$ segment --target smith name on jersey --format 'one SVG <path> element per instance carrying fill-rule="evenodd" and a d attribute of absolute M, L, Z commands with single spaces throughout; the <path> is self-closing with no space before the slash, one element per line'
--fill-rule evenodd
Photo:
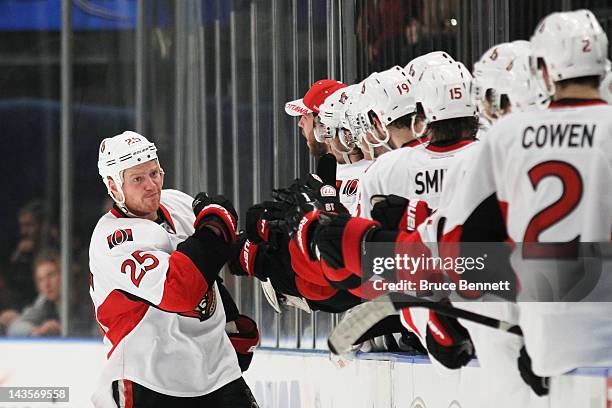
<path fill-rule="evenodd" d="M 126 217 L 115 208 L 100 219 L 94 230 L 89 248 L 91 278 L 90 294 L 95 307 L 96 318 L 104 336 L 108 360 L 99 388 L 94 395 L 93 400 L 102 401 L 111 391 L 111 384 L 113 380 L 127 379 L 160 393 L 180 397 L 193 397 L 207 394 L 240 377 L 241 373 L 234 350 L 225 332 L 225 314 L 216 283 L 208 285 L 194 263 L 181 252 L 175 251 L 178 245 L 193 234 L 195 217 L 191 209 L 192 197 L 175 190 L 162 190 L 160 209 L 164 217 L 161 224 L 146 219 Z"/>

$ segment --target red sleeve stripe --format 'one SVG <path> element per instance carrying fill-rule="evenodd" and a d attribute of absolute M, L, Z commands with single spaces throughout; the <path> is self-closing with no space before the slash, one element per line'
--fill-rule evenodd
<path fill-rule="evenodd" d="M 122 397 L 123 395 L 123 403 L 121 407 L 129 408 L 133 408 L 133 386 L 132 381 L 128 380 L 122 380 L 123 388 Z"/>
<path fill-rule="evenodd" d="M 158 306 L 160 309 L 171 312 L 187 312 L 192 310 L 197 306 L 201 299 L 208 289 L 208 285 L 202 274 L 190 258 L 186 255 L 178 251 L 174 251 L 169 258 L 169 265 L 166 276 L 162 298 Z"/>
<path fill-rule="evenodd" d="M 105 333 L 106 338 L 111 342 L 112 348 L 106 357 L 109 358 L 121 340 L 131 332 L 140 322 L 144 317 L 150 306 L 146 303 L 128 299 L 125 294 L 117 290 L 113 290 L 99 307 L 96 312 L 96 317 L 100 325 L 109 328 Z"/>

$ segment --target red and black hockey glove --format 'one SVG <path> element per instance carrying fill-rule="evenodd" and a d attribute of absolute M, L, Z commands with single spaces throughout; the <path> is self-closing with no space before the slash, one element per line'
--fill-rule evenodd
<path fill-rule="evenodd" d="M 278 222 L 285 222 L 286 214 L 293 208 L 285 203 L 270 201 L 265 201 L 249 208 L 246 213 L 245 228 L 247 236 L 250 242 L 257 244 L 261 242 L 267 242 L 272 246 L 277 247 L 282 239 L 281 235 L 285 235 L 287 231 L 278 228 Z"/>
<path fill-rule="evenodd" d="M 520 351 L 520 355 L 517 361 L 519 371 L 522 379 L 538 396 L 543 396 L 549 394 L 550 382 L 550 377 L 541 377 L 535 374 L 532 369 L 532 363 L 531 358 L 527 352 L 527 351 L 524 345 Z"/>
<path fill-rule="evenodd" d="M 414 232 L 419 225 L 431 214 L 431 210 L 424 201 L 418 200 L 409 200 L 403 197 L 391 194 L 386 196 L 378 195 L 372 196 L 371 200 L 374 204 L 371 213 L 372 218 L 381 223 L 384 230 L 397 230 L 401 231 Z"/>
<path fill-rule="evenodd" d="M 240 315 L 233 321 L 238 331 L 236 332 L 228 332 L 227 334 L 236 352 L 238 362 L 242 372 L 246 371 L 250 366 L 253 356 L 253 352 L 259 343 L 260 335 L 255 321 L 247 316 L 243 315 Z"/>
<path fill-rule="evenodd" d="M 474 347 L 468 332 L 456 319 L 436 313 L 430 310 L 429 319 L 427 324 L 426 341 L 428 352 L 442 364 L 449 369 L 456 369 L 466 365 L 475 355 Z"/>
<path fill-rule="evenodd" d="M 224 308 L 226 316 L 226 332 L 235 350 L 240 368 L 243 372 L 247 370 L 251 362 L 253 355 L 253 351 L 259 342 L 259 332 L 256 323 L 250 318 L 244 315 L 240 314 L 238 308 L 229 292 L 223 283 L 222 279 L 218 277 L 217 282 L 220 297 Z"/>
<path fill-rule="evenodd" d="M 220 195 L 211 198 L 206 193 L 202 192 L 197 194 L 192 204 L 192 206 L 196 219 L 194 223 L 194 228 L 199 231 L 202 227 L 210 229 L 218 235 L 224 238 L 225 242 L 233 242 L 236 240 L 237 214 L 230 200 Z"/>
<path fill-rule="evenodd" d="M 320 253 L 323 260 L 332 268 L 339 269 L 346 268 L 357 273 L 361 271 L 361 263 L 362 245 L 367 233 L 375 229 L 379 229 L 379 222 L 356 217 L 351 217 L 347 214 L 330 215 L 326 214 L 322 214 L 317 225 L 314 233 L 313 242 Z"/>

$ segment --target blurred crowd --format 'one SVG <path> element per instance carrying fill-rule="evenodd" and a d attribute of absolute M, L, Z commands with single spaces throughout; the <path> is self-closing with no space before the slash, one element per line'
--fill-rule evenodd
<path fill-rule="evenodd" d="M 8 259 L 0 259 L 0 335 L 20 337 L 58 336 L 61 332 L 60 314 L 61 284 L 61 266 L 59 248 L 59 229 L 55 218 L 47 214 L 43 202 L 38 199 L 23 204 L 16 215 L 19 234 Z M 69 298 L 69 333 L 74 336 L 88 336 L 96 334 L 97 330 L 95 326 L 92 306 L 88 296 L 88 262 L 86 242 L 75 236 L 73 248 L 73 264 L 71 268 Z"/>

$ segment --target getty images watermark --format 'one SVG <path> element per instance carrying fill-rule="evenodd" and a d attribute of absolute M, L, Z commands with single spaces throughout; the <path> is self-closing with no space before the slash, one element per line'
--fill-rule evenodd
<path fill-rule="evenodd" d="M 382 277 L 388 276 L 390 272 L 395 272 L 400 276 L 425 276 L 419 279 L 399 279 L 388 281 L 384 279 L 373 279 L 372 284 L 374 289 L 382 291 L 474 291 L 510 291 L 511 282 L 507 279 L 496 282 L 472 282 L 466 279 L 459 278 L 455 281 L 435 281 L 426 276 L 428 272 L 438 274 L 442 271 L 453 271 L 456 275 L 460 276 L 469 271 L 474 272 L 484 271 L 486 267 L 485 262 L 488 256 L 487 254 L 474 257 L 468 256 L 448 257 L 418 255 L 414 256 L 397 253 L 393 256 L 379 256 L 372 258 L 372 274 Z"/>
<path fill-rule="evenodd" d="M 361 260 L 364 277 L 362 288 L 369 291 L 373 297 L 390 291 L 411 292 L 421 296 L 430 296 L 434 294 L 455 295 L 458 300 L 478 300 L 486 296 L 487 300 L 566 302 L 587 301 L 612 301 L 612 247 L 610 243 L 559 243 L 545 244 L 540 243 L 471 242 L 467 243 L 424 244 L 420 243 L 369 243 L 365 245 Z"/>

